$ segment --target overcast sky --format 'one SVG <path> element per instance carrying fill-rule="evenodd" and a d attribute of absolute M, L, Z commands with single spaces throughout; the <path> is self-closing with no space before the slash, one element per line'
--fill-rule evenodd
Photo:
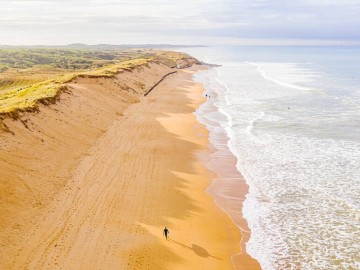
<path fill-rule="evenodd" d="M 116 44 L 133 44 L 156 43 L 221 45 L 246 44 L 296 44 L 300 45 L 305 44 L 360 44 L 360 0 L 170 0 L 35 0 L 0 0 L 0 44 L 22 45 L 27 44 L 60 44 L 78 43 L 97 44 L 101 43 Z"/>

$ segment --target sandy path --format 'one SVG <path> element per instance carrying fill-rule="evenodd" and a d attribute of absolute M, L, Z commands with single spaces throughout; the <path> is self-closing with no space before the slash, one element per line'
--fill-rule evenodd
<path fill-rule="evenodd" d="M 201 101 L 200 94 L 202 90 L 201 86 L 191 81 L 191 71 L 184 70 L 168 77 L 153 91 L 139 103 L 131 105 L 119 119 L 111 127 L 83 159 L 63 192 L 54 201 L 47 211 L 31 229 L 14 258 L 10 258 L 6 269 L 231 269 L 230 255 L 238 252 L 239 232 L 226 215 L 215 206 L 212 198 L 203 191 L 208 186 L 211 176 L 198 157 L 207 151 L 207 133 L 204 127 L 196 122 L 195 117 L 192 113 Z M 163 226 L 169 227 L 171 240 L 167 241 L 162 236 Z"/>

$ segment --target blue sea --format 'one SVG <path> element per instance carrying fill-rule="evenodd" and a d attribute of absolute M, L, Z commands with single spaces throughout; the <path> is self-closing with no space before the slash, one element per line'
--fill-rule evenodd
<path fill-rule="evenodd" d="M 244 177 L 249 187 L 249 191 L 243 204 L 242 214 L 246 219 L 251 230 L 251 237 L 246 246 L 247 252 L 259 262 L 264 270 L 285 269 L 331 270 L 336 269 L 360 269 L 360 47 L 208 47 L 206 48 L 190 48 L 182 50 L 204 62 L 221 65 L 197 74 L 195 79 L 203 83 L 210 98 L 217 109 L 217 114 L 201 115 L 217 122 L 221 130 L 208 126 L 210 137 L 219 132 L 225 132 L 229 140 L 228 147 L 237 159 L 237 169 Z"/>

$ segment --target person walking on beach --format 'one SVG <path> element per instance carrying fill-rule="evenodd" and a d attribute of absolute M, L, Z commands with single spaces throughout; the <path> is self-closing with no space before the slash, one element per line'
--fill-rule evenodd
<path fill-rule="evenodd" d="M 163 231 L 163 233 L 166 239 L 168 238 L 169 230 L 165 227 Z"/>

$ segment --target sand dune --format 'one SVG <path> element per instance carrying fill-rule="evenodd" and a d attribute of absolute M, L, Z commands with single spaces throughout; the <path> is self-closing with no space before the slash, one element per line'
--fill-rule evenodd
<path fill-rule="evenodd" d="M 197 122 L 193 113 L 201 100 L 202 87 L 191 81 L 192 70 L 182 70 L 166 78 L 148 96 L 143 97 L 144 92 L 172 70 L 164 65 L 153 64 L 133 71 L 121 73 L 115 78 L 79 78 L 69 84 L 70 91 L 61 95 L 61 100 L 54 105 L 42 106 L 39 113 L 23 114 L 20 121 L 6 120 L 6 124 L 12 133 L 2 133 L 0 161 L 1 179 L 1 252 L 0 261 L 1 269 L 228 269 L 232 269 L 230 256 L 238 252 L 240 233 L 225 214 L 215 206 L 211 197 L 204 192 L 212 176 L 205 168 L 199 156 L 207 154 L 207 130 Z M 162 228 L 167 225 L 171 233 L 168 242 L 162 235 Z"/>

